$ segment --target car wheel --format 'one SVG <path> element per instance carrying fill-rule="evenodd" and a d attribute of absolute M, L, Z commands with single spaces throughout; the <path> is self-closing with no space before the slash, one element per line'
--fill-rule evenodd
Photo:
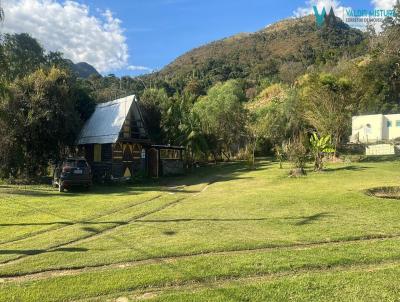
<path fill-rule="evenodd" d="M 59 188 L 59 192 L 64 192 L 64 188 L 65 189 L 63 184 L 64 183 L 60 182 L 58 188 Z"/>

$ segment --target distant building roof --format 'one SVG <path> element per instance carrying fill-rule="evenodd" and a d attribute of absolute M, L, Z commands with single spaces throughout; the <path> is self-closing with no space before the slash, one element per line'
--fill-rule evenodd
<path fill-rule="evenodd" d="M 117 142 L 120 133 L 125 120 L 133 103 L 137 98 L 133 95 L 129 96 L 106 103 L 98 104 L 94 112 L 83 128 L 79 136 L 77 144 L 79 145 L 90 144 L 105 144 Z"/>

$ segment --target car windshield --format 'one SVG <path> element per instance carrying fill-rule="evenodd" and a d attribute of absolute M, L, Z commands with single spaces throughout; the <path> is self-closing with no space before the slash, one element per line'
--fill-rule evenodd
<path fill-rule="evenodd" d="M 64 163 L 64 165 L 72 168 L 83 168 L 87 167 L 86 161 L 84 160 L 66 160 Z"/>

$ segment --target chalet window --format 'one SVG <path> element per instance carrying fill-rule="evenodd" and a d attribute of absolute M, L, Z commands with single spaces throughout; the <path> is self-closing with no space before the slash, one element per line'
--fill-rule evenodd
<path fill-rule="evenodd" d="M 101 147 L 101 161 L 104 162 L 111 162 L 112 160 L 112 145 L 110 144 L 102 144 Z"/>
<path fill-rule="evenodd" d="M 102 146 L 99 144 L 95 144 L 94 147 L 94 162 L 101 162 Z"/>
<path fill-rule="evenodd" d="M 123 138 L 129 138 L 131 137 L 130 120 L 131 119 L 127 118 L 124 123 L 123 128 Z"/>
<path fill-rule="evenodd" d="M 141 146 L 137 144 L 133 144 L 132 150 L 133 158 L 136 159 L 140 159 L 141 157 Z"/>
<path fill-rule="evenodd" d="M 120 143 L 116 143 L 113 147 L 113 159 L 117 161 L 122 161 L 123 157 L 123 153 L 122 144 Z"/>
<path fill-rule="evenodd" d="M 392 127 L 392 122 L 391 121 L 387 121 L 387 126 L 388 128 Z"/>
<path fill-rule="evenodd" d="M 133 159 L 132 149 L 131 145 L 127 143 L 128 144 L 123 144 L 123 161 L 126 162 L 131 162 Z"/>
<path fill-rule="evenodd" d="M 396 123 L 396 127 L 400 127 L 400 120 L 397 120 Z"/>

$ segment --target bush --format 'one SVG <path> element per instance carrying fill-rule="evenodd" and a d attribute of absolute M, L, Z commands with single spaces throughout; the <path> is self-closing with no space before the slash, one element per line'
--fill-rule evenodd
<path fill-rule="evenodd" d="M 289 141 L 289 142 L 285 147 L 285 152 L 289 161 L 292 163 L 294 169 L 290 170 L 290 176 L 300 176 L 306 174 L 304 169 L 306 165 L 308 158 L 308 151 L 305 142 L 304 138 L 301 136 L 297 136 Z"/>

